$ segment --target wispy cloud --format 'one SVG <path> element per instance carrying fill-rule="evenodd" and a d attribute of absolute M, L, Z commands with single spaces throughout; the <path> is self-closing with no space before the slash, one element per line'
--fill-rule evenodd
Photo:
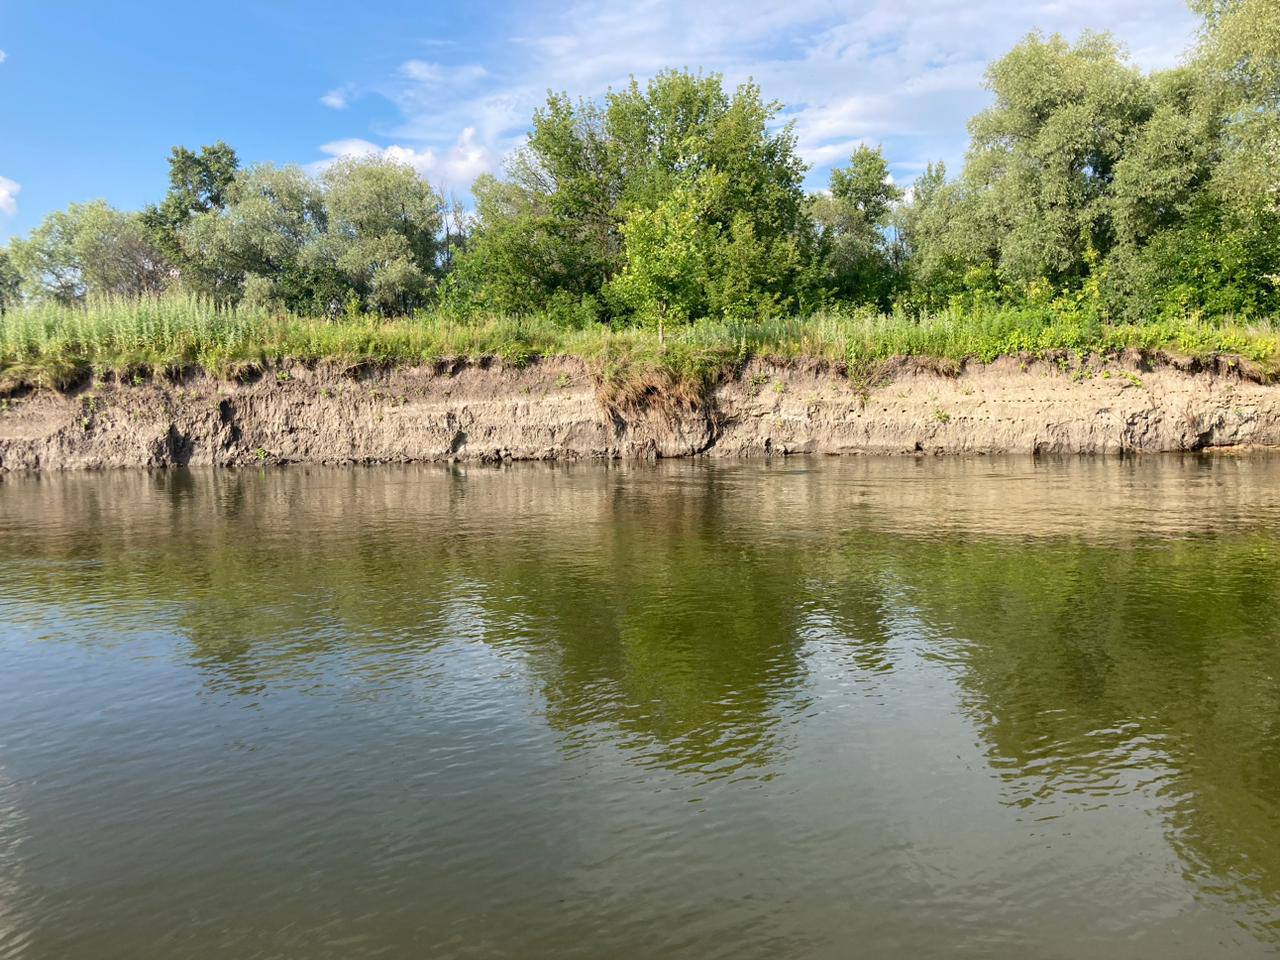
<path fill-rule="evenodd" d="M 730 84 L 754 77 L 766 95 L 788 105 L 783 118 L 793 122 L 803 157 L 815 166 L 815 183 L 828 165 L 846 157 L 858 143 L 882 143 L 900 175 L 917 170 L 929 159 L 959 160 L 965 144 L 965 121 L 988 101 L 981 82 L 986 65 L 1033 28 L 1075 36 L 1083 28 L 1111 30 L 1128 45 L 1140 66 L 1159 69 L 1177 63 L 1192 38 L 1194 22 L 1181 0 L 1079 0 L 1011 5 L 1005 0 L 974 0 L 962 6 L 946 0 L 866 0 L 856 3 L 827 0 L 701 0 L 583 0 L 552 11 L 535 3 L 511 18 L 511 37 L 480 55 L 455 47 L 460 63 L 409 58 L 374 91 L 394 104 L 402 120 L 379 131 L 389 144 L 381 147 L 363 138 L 328 143 L 321 149 L 332 156 L 335 143 L 361 144 L 390 156 L 397 151 L 426 175 L 449 178 L 451 187 L 465 189 L 474 173 L 497 168 L 503 156 L 522 140 L 532 114 L 550 88 L 593 97 L 669 66 L 722 72 Z"/>
<path fill-rule="evenodd" d="M 348 106 L 352 98 L 352 88 L 349 84 L 332 90 L 319 97 L 320 102 L 325 106 L 335 110 L 343 110 Z"/>
<path fill-rule="evenodd" d="M 444 190 L 465 191 L 479 174 L 493 167 L 493 159 L 485 147 L 477 142 L 475 128 L 468 127 L 463 129 L 452 145 L 442 151 L 432 147 L 420 149 L 397 144 L 382 146 L 361 138 L 350 138 L 323 144 L 319 150 L 328 158 L 311 165 L 313 172 L 319 172 L 336 160 L 346 158 L 358 158 L 380 156 L 406 164 Z"/>
<path fill-rule="evenodd" d="M 16 181 L 0 175 L 0 215 L 9 216 L 15 215 L 17 211 L 17 195 L 21 191 L 21 187 Z"/>
<path fill-rule="evenodd" d="M 7 54 L 4 50 L 0 49 L 0 64 L 3 64 L 7 59 Z"/>

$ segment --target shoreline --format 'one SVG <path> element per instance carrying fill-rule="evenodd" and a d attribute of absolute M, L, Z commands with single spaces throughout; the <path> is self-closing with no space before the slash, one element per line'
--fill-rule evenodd
<path fill-rule="evenodd" d="M 1126 454 L 1280 446 L 1280 384 L 1260 384 L 1230 369 L 1187 370 L 1168 363 L 1151 366 L 1136 354 L 1073 364 L 1014 358 L 956 366 L 922 360 L 893 360 L 859 381 L 823 362 L 752 360 L 710 389 L 700 401 L 657 385 L 621 404 L 605 394 L 587 362 L 572 357 L 549 357 L 514 366 L 497 359 L 398 367 L 280 364 L 234 381 L 197 372 L 172 381 L 157 377 L 135 382 L 91 379 L 66 393 L 42 388 L 13 391 L 0 402 L 0 472 L 102 468 L 465 461 L 634 459 L 696 456 L 735 457 L 790 455 Z"/>

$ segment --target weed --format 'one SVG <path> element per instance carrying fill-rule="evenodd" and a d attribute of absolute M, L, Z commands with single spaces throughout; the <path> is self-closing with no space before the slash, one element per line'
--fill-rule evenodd
<path fill-rule="evenodd" d="M 609 407 L 661 403 L 682 407 L 703 406 L 717 383 L 736 375 L 751 358 L 769 358 L 778 363 L 809 358 L 844 367 L 856 390 L 867 393 L 885 383 L 893 358 L 935 358 L 957 367 L 967 361 L 988 363 L 999 357 L 1016 356 L 1023 371 L 1036 359 L 1053 359 L 1066 371 L 1075 356 L 1115 357 L 1130 349 L 1158 358 L 1162 351 L 1199 359 L 1237 357 L 1267 379 L 1280 371 L 1280 328 L 1274 320 L 1207 321 L 1194 316 L 1135 324 L 1108 324 L 1049 305 L 948 309 L 926 315 L 881 314 L 865 309 L 832 309 L 809 316 L 732 321 L 708 320 L 667 332 L 661 345 L 654 330 L 601 324 L 570 328 L 545 313 L 519 317 L 500 315 L 461 320 L 444 309 L 397 318 L 311 318 L 250 305 L 226 306 L 193 296 L 171 294 L 156 298 L 95 300 L 79 306 L 35 302 L 0 315 L 0 380 L 61 389 L 106 374 L 142 380 L 148 376 L 200 369 L 216 376 L 249 380 L 274 367 L 278 382 L 290 379 L 285 364 L 333 361 L 350 370 L 444 362 L 452 374 L 464 363 L 494 356 L 515 367 L 551 355 L 580 357 L 596 381 L 602 401 Z M 772 377 L 756 372 L 749 380 L 761 389 Z"/>

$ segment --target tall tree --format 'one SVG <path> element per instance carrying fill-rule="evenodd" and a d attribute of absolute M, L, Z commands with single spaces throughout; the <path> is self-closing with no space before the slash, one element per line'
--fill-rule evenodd
<path fill-rule="evenodd" d="M 720 77 L 667 70 L 642 86 L 634 80 L 623 90 L 610 92 L 602 105 L 572 101 L 565 95 L 550 95 L 545 107 L 537 112 L 527 144 L 508 166 L 506 180 L 483 178 L 476 185 L 477 223 L 459 270 L 484 305 L 507 310 L 537 309 L 559 296 L 602 298 L 608 294 L 610 280 L 637 259 L 625 249 L 629 236 L 648 244 L 687 233 L 688 210 L 678 215 L 674 209 L 699 194 L 698 184 L 706 177 L 724 175 L 713 204 L 697 210 L 698 232 L 737 238 L 740 254 L 758 246 L 771 266 L 729 286 L 739 292 L 726 304 L 729 287 L 699 295 L 707 310 L 742 309 L 747 302 L 773 301 L 797 303 L 803 250 L 812 237 L 801 183 L 805 168 L 797 155 L 790 127 L 773 128 L 779 105 L 764 102 L 753 83 L 726 94 Z M 636 310 L 633 285 L 626 296 L 614 297 L 615 306 Z M 627 222 L 634 217 L 646 222 L 628 231 Z"/>
<path fill-rule="evenodd" d="M 21 285 L 22 277 L 15 264 L 10 250 L 8 246 L 0 248 L 0 314 L 17 306 L 21 301 Z"/>
<path fill-rule="evenodd" d="M 329 167 L 323 176 L 328 217 L 322 252 L 368 305 L 387 313 L 405 313 L 422 304 L 436 279 L 441 240 L 443 199 L 410 166 L 389 160 L 361 158 L 341 161 Z"/>
<path fill-rule="evenodd" d="M 193 217 L 223 207 L 239 165 L 235 151 L 222 140 L 202 147 L 198 152 L 179 146 L 173 146 L 169 160 L 169 190 L 160 204 L 147 206 L 142 213 L 144 222 L 153 233 L 157 245 L 172 262 L 181 263 L 185 259 L 179 238 L 182 230 Z"/>
<path fill-rule="evenodd" d="M 827 281 L 836 297 L 856 302 L 888 306 L 898 284 L 899 252 L 896 237 L 892 242 L 888 234 L 895 205 L 904 193 L 892 183 L 887 162 L 880 148 L 872 149 L 862 145 L 854 152 L 847 167 L 836 167 L 831 172 L 828 192 L 813 197 L 812 212 L 818 232 Z"/>
<path fill-rule="evenodd" d="M 275 301 L 300 308 L 323 309 L 329 299 L 345 294 L 345 284 L 322 283 L 321 268 L 314 269 L 309 253 L 327 229 L 327 213 L 322 187 L 299 167 L 262 164 L 240 170 L 224 193 L 222 206 L 214 206 L 191 217 L 179 236 L 187 265 L 183 279 L 193 287 L 214 296 L 235 299 L 247 292 L 259 299 Z"/>
<path fill-rule="evenodd" d="M 99 200 L 84 204 L 72 204 L 64 211 L 56 211 L 45 218 L 25 239 L 15 239 L 11 246 L 12 261 L 22 276 L 27 295 L 35 299 L 50 299 L 69 304 L 91 296 L 139 296 L 161 292 L 169 280 L 170 267 L 138 214 L 118 210 Z"/>

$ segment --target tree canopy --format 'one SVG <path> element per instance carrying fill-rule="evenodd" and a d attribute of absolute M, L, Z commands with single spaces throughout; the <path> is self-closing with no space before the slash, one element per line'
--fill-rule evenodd
<path fill-rule="evenodd" d="M 764 102 L 757 87 L 748 83 L 727 94 L 720 76 L 666 70 L 642 86 L 637 81 L 606 96 L 602 106 L 553 93 L 535 116 L 527 144 L 508 164 L 506 180 L 484 177 L 476 185 L 476 227 L 458 269 L 482 303 L 507 310 L 548 305 L 556 297 L 590 301 L 622 314 L 648 319 L 672 309 L 688 320 L 716 312 L 795 308 L 801 303 L 804 257 L 813 233 L 805 211 L 804 172 L 790 127 L 771 128 L 780 105 Z M 701 279 L 679 281 L 685 292 L 676 295 L 658 276 L 680 263 L 696 271 Z M 747 263 L 767 261 L 768 269 L 753 269 Z"/>
<path fill-rule="evenodd" d="M 171 151 L 167 195 L 136 214 L 100 202 L 70 205 L 0 251 L 0 311 L 35 298 L 74 302 L 100 295 L 142 296 L 176 285 L 221 301 L 250 300 L 316 313 L 351 310 L 404 315 L 437 302 L 470 314 L 549 312 L 565 323 L 672 324 L 774 317 L 841 303 L 914 313 L 951 305 L 1065 302 L 1107 321 L 1140 321 L 1168 314 L 1249 318 L 1280 313 L 1280 0 L 1191 0 L 1203 23 L 1197 45 L 1179 67 L 1143 73 L 1109 35 L 1086 32 L 1074 40 L 1033 32 L 987 68 L 991 105 L 970 120 L 968 153 L 956 174 L 933 162 L 904 190 L 881 147 L 865 143 L 831 171 L 825 190 L 805 192 L 806 168 L 780 106 L 750 81 L 728 90 L 721 76 L 671 69 L 590 100 L 551 91 L 500 176 L 482 175 L 473 186 L 474 209 L 447 211 L 441 195 L 409 166 L 377 157 L 340 160 L 321 169 L 242 163 L 226 142 Z"/>

